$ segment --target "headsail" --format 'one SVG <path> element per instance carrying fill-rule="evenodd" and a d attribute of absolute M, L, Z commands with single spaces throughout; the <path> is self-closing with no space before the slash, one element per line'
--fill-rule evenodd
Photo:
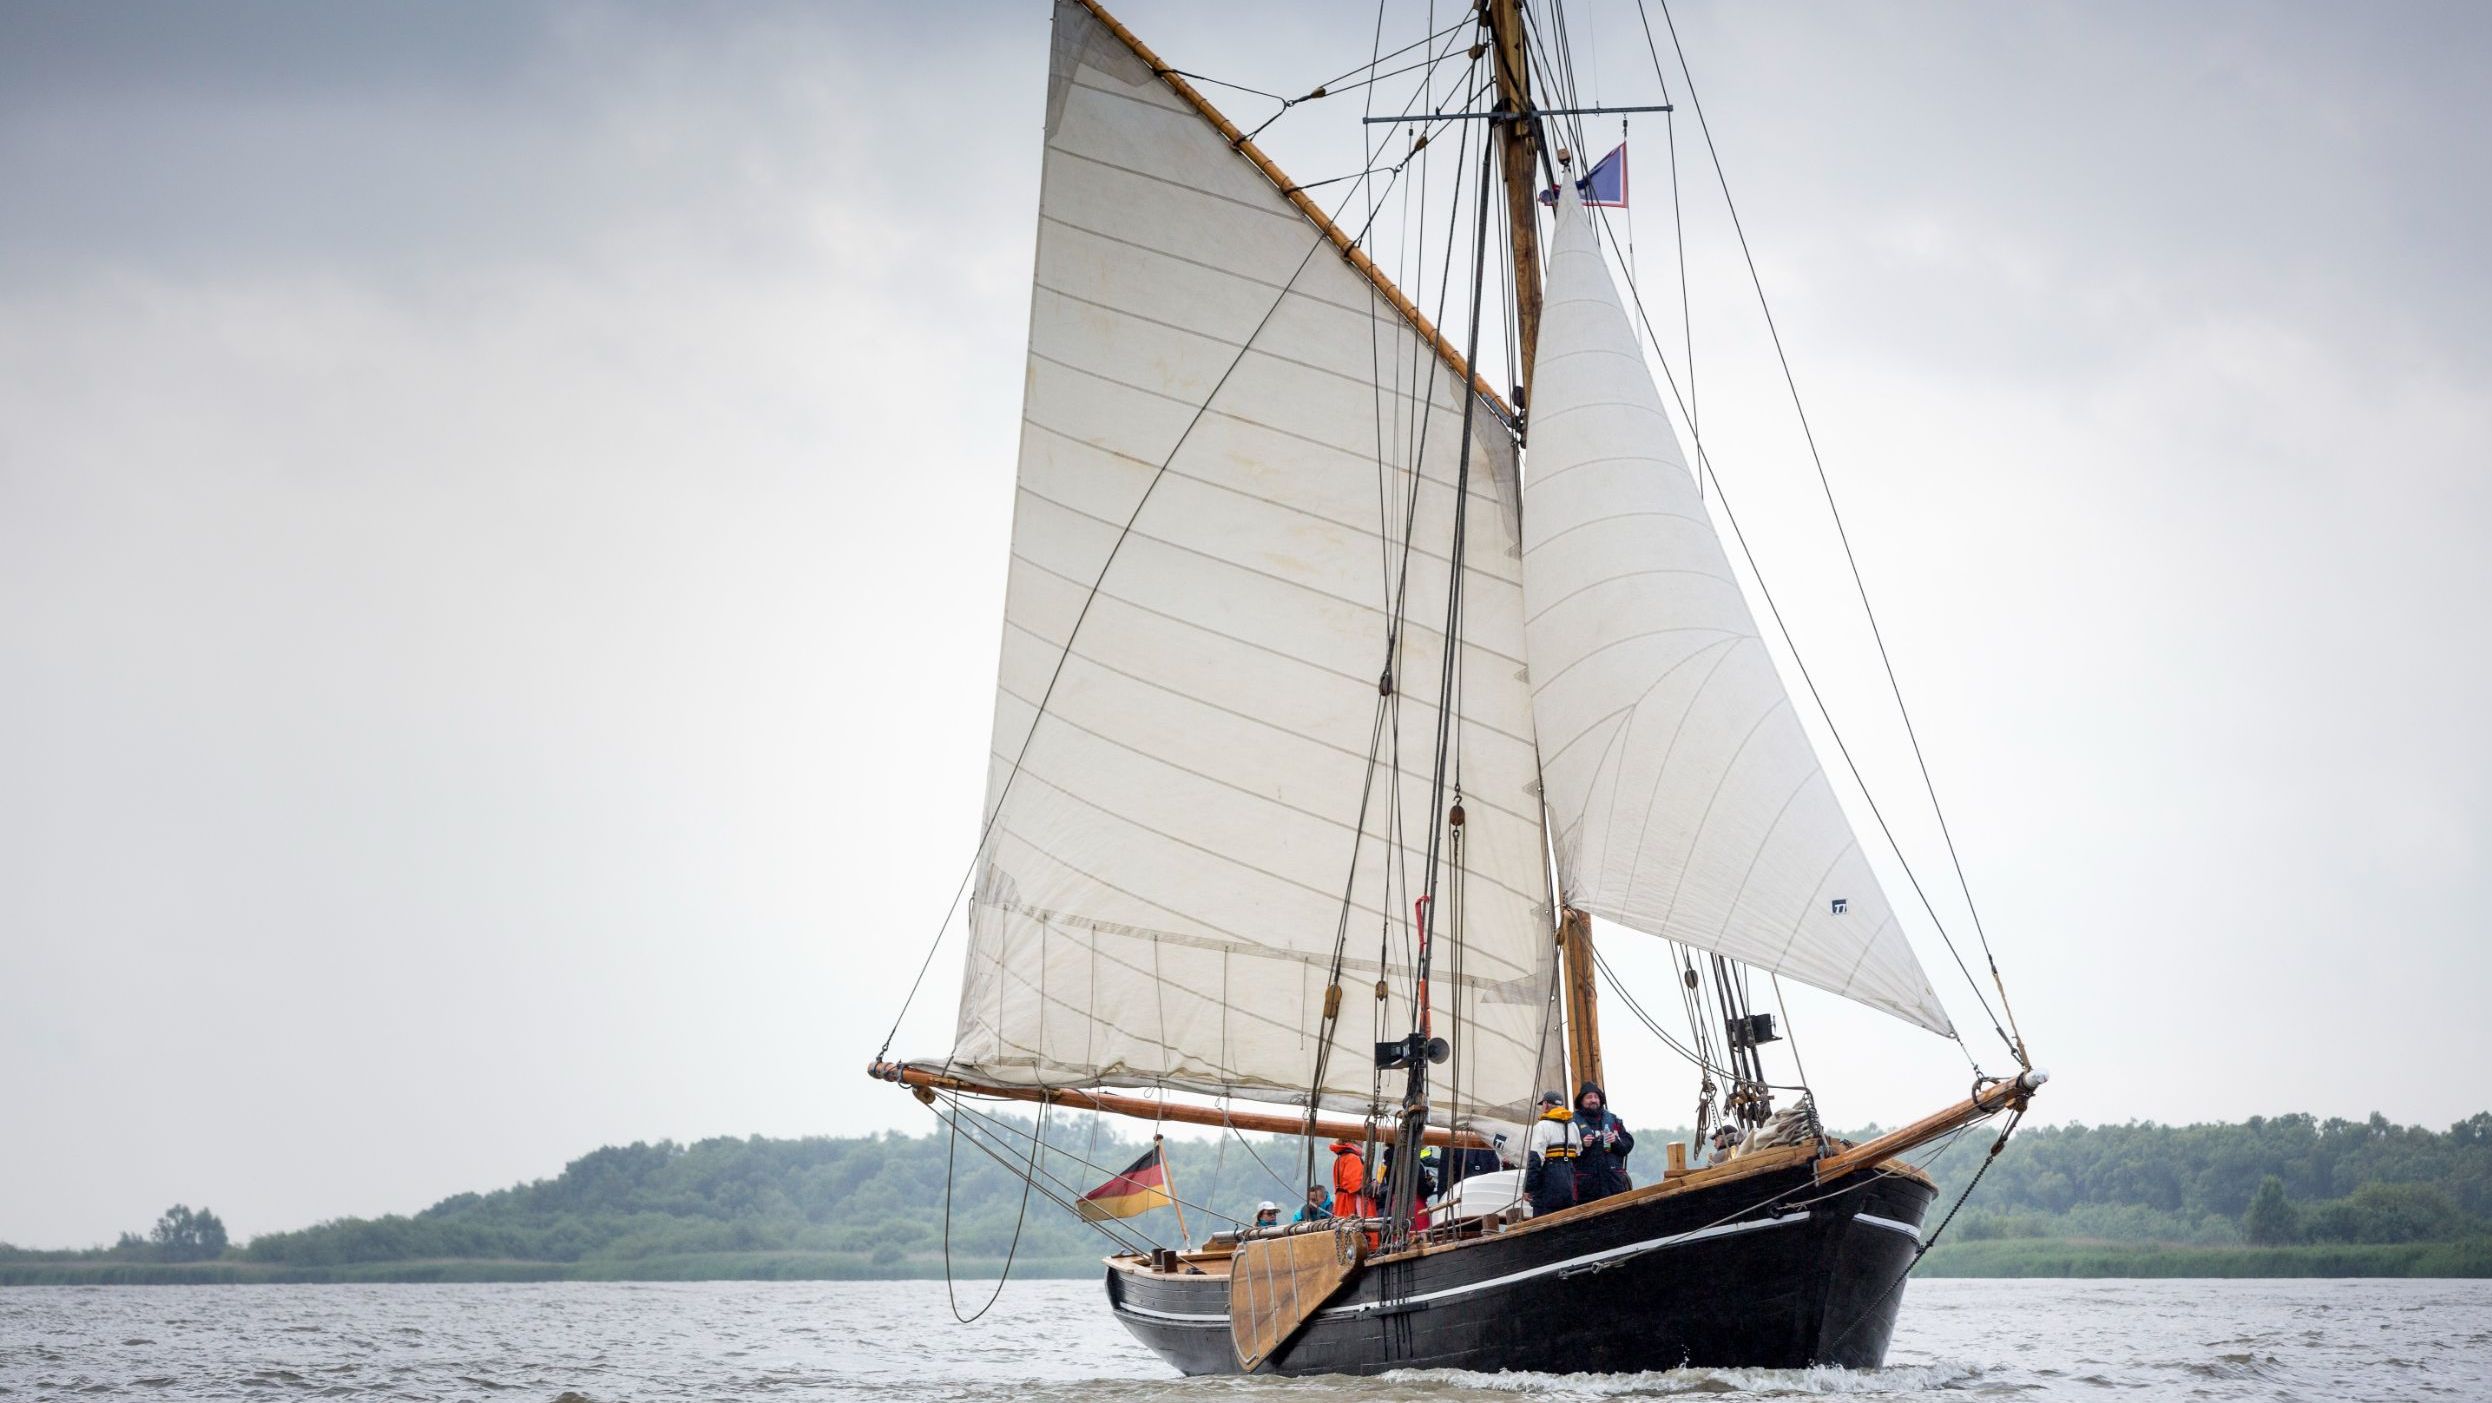
<path fill-rule="evenodd" d="M 1561 890 L 1568 904 L 1616 922 L 1775 971 L 1942 1033 L 1951 1026 L 1868 864 L 1776 672 L 1677 442 L 1579 196 L 1566 181 L 1549 268 L 1532 408 L 1524 581 L 1533 692 Z"/>
<path fill-rule="evenodd" d="M 1086 6 L 1057 6 L 1018 492 L 988 801 L 992 827 L 976 889 L 953 1069 L 998 1084 L 1145 1086 L 1303 1104 L 1346 890 L 1349 909 L 1343 1012 L 1322 1104 L 1360 1110 L 1371 1101 L 1370 1041 L 1410 1029 L 1407 918 L 1427 831 L 1432 698 L 1401 694 L 1399 784 L 1391 741 L 1370 770 L 1413 458 L 1420 478 L 1397 680 L 1437 677 L 1461 413 L 1479 414 L 1472 472 L 1459 750 L 1468 822 L 1465 940 L 1437 957 L 1431 986 L 1439 1031 L 1458 1030 L 1457 1063 L 1439 1076 L 1457 1121 L 1521 1120 L 1549 1063 L 1552 940 L 1524 648 L 1514 444 L 1430 343 L 1254 165 Z M 1373 992 L 1382 978 L 1393 998 L 1378 1020 Z"/>

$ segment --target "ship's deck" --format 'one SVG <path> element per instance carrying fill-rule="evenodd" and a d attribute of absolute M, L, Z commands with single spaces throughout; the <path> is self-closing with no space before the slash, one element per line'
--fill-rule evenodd
<path fill-rule="evenodd" d="M 1457 1250 L 1486 1238 L 1504 1239 L 1574 1223 L 1632 1206 L 1794 1167 L 1820 1158 L 1817 1145 L 1794 1145 L 1761 1150 L 1720 1163 L 1664 1176 L 1661 1180 L 1598 1201 L 1510 1222 L 1496 1215 L 1466 1218 L 1435 1228 L 1413 1246 L 1369 1259 L 1372 1266 Z M 1149 1254 L 1115 1253 L 1104 1260 L 1111 1268 L 1138 1276 L 1168 1278 L 1228 1275 L 1239 1240 L 1226 1234 L 1200 1249 L 1176 1254 L 1174 1270 L 1154 1265 Z M 1890 1161 L 1882 1171 L 1936 1189 L 1935 1181 L 1916 1166 Z M 1850 1148 L 1848 1142 L 1833 1141 L 1836 1151 Z M 1290 1225 L 1303 1231 L 1317 1225 Z"/>

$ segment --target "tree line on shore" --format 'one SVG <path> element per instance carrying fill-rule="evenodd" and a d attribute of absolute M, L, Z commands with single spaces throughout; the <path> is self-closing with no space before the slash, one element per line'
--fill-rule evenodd
<path fill-rule="evenodd" d="M 211 1261 L 226 1256 L 232 1248 L 224 1223 L 213 1211 L 203 1208 L 196 1211 L 177 1203 L 165 1211 L 148 1233 L 123 1232 L 112 1246 L 73 1252 L 43 1252 L 14 1248 L 0 1242 L 0 1262 L 29 1259 L 107 1261 L 177 1264 Z"/>
<path fill-rule="evenodd" d="M 594 1150 L 549 1179 L 446 1199 L 415 1214 L 342 1219 L 231 1244 L 213 1212 L 176 1206 L 151 1231 L 81 1255 L 0 1248 L 0 1261 L 95 1259 L 143 1262 L 222 1260 L 294 1269 L 427 1260 L 638 1264 L 710 1254 L 809 1253 L 894 1269 L 946 1252 L 963 1261 L 1080 1262 L 1117 1244 L 1058 1206 L 1121 1169 L 1150 1145 L 1113 1120 L 1051 1115 L 1034 1160 L 1029 1119 L 979 1117 L 986 1135 L 954 1144 L 946 1134 L 642 1143 Z M 1949 1234 L 1965 1242 L 2044 1238 L 2217 1247 L 2305 1243 L 2477 1242 L 2492 1235 L 2492 1112 L 2445 1129 L 2291 1115 L 2229 1124 L 2035 1127 L 2012 1139 Z M 1288 1137 L 1169 1140 L 1170 1174 L 1194 1239 L 1248 1216 L 1260 1199 L 1292 1206 L 1309 1180 L 1307 1146 Z M 1979 1168 L 1994 1135 L 1977 1127 L 1931 1161 L 1945 1209 Z M 1178 1241 L 1177 1210 L 1162 1208 L 1113 1228 L 1127 1241 Z M 1661 1143 L 1685 1132 L 1646 1131 L 1632 1168 L 1640 1182 L 1658 1171 Z M 1038 1166 L 1038 1191 L 1026 1195 L 1018 1168 Z"/>
<path fill-rule="evenodd" d="M 2463 1241 L 2492 1234 L 2492 1115 L 2479 1113 L 2442 1131 L 2393 1124 L 2376 1114 L 2362 1121 L 2291 1115 L 2220 1124 L 2045 1127 L 2020 1132 L 1992 1168 L 1952 1231 L 1964 1239 L 2048 1237 L 2206 1245 L 2372 1244 Z M 1982 1130 L 1975 1131 L 1982 1144 L 1955 1148 L 1937 1168 L 1950 1203 L 1988 1146 Z"/>

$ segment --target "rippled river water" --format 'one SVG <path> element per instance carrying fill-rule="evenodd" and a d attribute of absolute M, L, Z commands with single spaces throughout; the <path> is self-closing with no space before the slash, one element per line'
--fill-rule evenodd
<path fill-rule="evenodd" d="M 0 1288 L 0 1398 L 463 1399 L 734 1399 L 993 1400 L 1476 1400 L 1853 1394 L 1887 1398 L 2492 1399 L 2492 1282 L 2346 1281 L 1929 1281 L 1912 1285 L 1888 1368 L 1866 1372 L 1698 1370 L 1623 1376 L 1490 1375 L 1419 1372 L 1361 1380 L 1179 1380 L 1109 1319 L 1096 1282 L 1017 1282 L 977 1325 L 953 1324 L 941 1283 L 800 1283 Z"/>

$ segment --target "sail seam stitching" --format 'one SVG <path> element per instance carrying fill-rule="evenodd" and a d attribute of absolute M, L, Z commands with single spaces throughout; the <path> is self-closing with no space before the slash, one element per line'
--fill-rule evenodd
<path fill-rule="evenodd" d="M 1292 947 L 1255 944 L 1240 938 L 1225 940 L 1182 932 L 1103 921 L 1014 902 L 989 904 L 988 909 L 1025 916 L 1041 923 L 1075 927 L 1092 933 L 1137 941 L 1158 942 L 1211 954 L 1265 959 L 1314 967 L 1330 963 L 1325 955 Z M 1474 975 L 1465 979 L 1465 986 L 1481 993 L 1513 993 L 1525 991 L 1536 979 L 1537 970 L 1525 969 L 1501 980 Z M 1389 973 L 1400 967 L 1361 959 L 1347 959 L 1343 969 L 1363 973 Z M 1086 941 L 1083 948 L 1101 958 L 1096 941 Z M 1108 954 L 1105 958 L 1115 963 L 1116 957 Z"/>
<path fill-rule="evenodd" d="M 1079 1077 L 1083 1072 L 1047 1055 L 1044 1049 L 1008 1035 L 1000 1025 L 990 1025 L 989 1031 L 998 1043 L 1026 1054 L 1026 1063 L 1034 1072 L 1042 1067 L 1067 1069 Z M 1086 942 L 1094 957 L 1151 980 L 1159 997 L 1165 998 L 1165 981 L 1159 978 L 1155 970 L 1101 949 L 1096 942 Z M 1175 1073 L 1181 1089 L 1196 1089 L 1184 1081 L 1182 1067 L 1170 1065 L 1146 1074 L 1140 1068 L 1130 1068 L 1134 1086 L 1158 1086 L 1171 1080 L 1169 1073 Z M 1000 959 L 996 963 L 999 975 L 1037 993 L 1044 1004 L 1052 997 L 1027 974 Z M 1303 1035 L 1303 1029 L 1270 1015 L 1242 1009 L 1237 1012 L 1281 1031 Z M 1144 1038 L 1118 1025 L 1106 1024 L 1095 1014 L 1058 1001 L 1068 1012 L 1085 1017 L 1139 1043 Z M 1502 1030 L 1483 1024 L 1476 1031 L 1506 1042 L 1520 1051 L 1532 1045 Z M 1234 1085 L 1256 1085 L 1298 1091 L 1297 1084 L 1250 1077 L 1234 1079 Z M 1233 1077 L 1234 1069 L 1215 1064 L 1205 1070 Z M 1174 1064 L 1180 1060 L 1161 1042 L 1164 1063 Z M 1208 997 L 1188 988 L 1178 992 L 1208 1003 Z M 1129 1064 L 1112 1064 L 1091 1070 L 1104 1073 Z M 1336 1087 L 1328 1089 L 1336 1096 L 1351 1094 L 1347 1089 Z M 1254 947 L 1240 947 L 1236 953 L 1250 953 Z M 1151 939 L 1156 953 L 1158 942 L 1155 934 Z M 981 1062 L 980 1068 L 1001 1064 Z"/>
<path fill-rule="evenodd" d="M 1254 287 L 1274 292 L 1282 291 L 1284 285 L 1238 270 L 1188 257 L 1156 244 L 1146 243 L 1092 227 L 1042 209 L 1039 216 L 1042 224 L 1049 224 L 1139 252 L 1151 254 L 1185 266 L 1217 274 Z M 1299 296 L 1346 313 L 1355 313 L 1358 309 L 1319 294 L 1300 291 Z"/>
<path fill-rule="evenodd" d="M 1526 616 L 1526 625 L 1535 622 L 1580 596 L 1624 580 L 1666 576 L 1691 576 L 1711 580 L 1737 588 L 1735 580 L 1706 570 L 1682 567 L 1661 567 L 1650 569 L 1612 573 L 1565 593 L 1538 610 Z"/>
<path fill-rule="evenodd" d="M 1063 145 L 1050 144 L 1048 154 L 1065 156 L 1175 189 L 1184 191 L 1271 218 L 1303 226 L 1307 223 L 1302 214 L 1294 210 L 1276 209 L 1252 200 L 1226 194 L 1154 172 L 1125 165 Z"/>
<path fill-rule="evenodd" d="M 1177 470 L 1171 466 L 1169 476 L 1243 498 L 1305 518 L 1353 532 L 1364 533 L 1364 525 L 1258 493 L 1211 477 Z M 1100 453 L 1136 467 L 1150 468 L 1148 461 L 1102 445 L 1025 415 L 1023 423 L 1071 445 Z M 1519 572 L 1509 576 L 1486 566 L 1466 565 L 1466 571 L 1519 589 Z M 1422 480 L 1450 496 L 1453 490 L 1452 485 L 1430 476 Z M 1451 565 L 1451 557 L 1426 551 L 1415 552 L 1428 560 Z M 1254 421 L 1232 419 L 1233 422 L 1252 427 Z"/>
<path fill-rule="evenodd" d="M 1532 553 L 1555 543 L 1572 534 L 1599 526 L 1641 518 L 1652 518 L 1682 521 L 1709 526 L 1709 521 L 1685 513 L 1662 511 L 1641 510 L 1611 514 L 1574 523 L 1524 548 L 1527 562 Z M 1651 461 L 1643 459 L 1618 459 L 1617 461 Z M 1573 466 L 1588 466 L 1589 462 Z"/>
<path fill-rule="evenodd" d="M 1366 759 L 1361 753 L 1304 732 L 1291 730 L 1267 719 L 1226 707 L 1193 693 L 1121 669 L 1078 650 L 1074 656 L 1093 667 L 1158 692 L 1249 723 L 1264 730 L 1362 762 Z M 1137 755 L 1283 807 L 1348 829 L 1349 823 L 1319 815 L 1199 771 L 1128 742 L 1104 735 L 1077 722 L 1068 722 L 1090 734 Z M 1479 804 L 1521 824 L 1533 822 L 1527 815 L 1486 798 L 1477 798 Z M 1056 641 L 1022 624 L 1007 619 L 1006 628 L 1018 631 L 1043 644 L 1052 644 Z M 999 690 L 1032 707 L 1037 703 L 1008 685 L 999 683 Z"/>
<path fill-rule="evenodd" d="M 1200 549 L 1137 530 L 1131 534 L 1135 539 L 1281 585 L 1345 607 L 1372 614 L 1382 614 L 1386 611 L 1364 601 L 1348 598 L 1305 582 L 1211 554 Z M 1115 525 L 1112 521 L 1021 484 L 1017 491 L 1050 506 L 1102 525 Z M 1522 659 L 1476 643 L 1463 643 L 1465 648 L 1516 667 L 1526 666 Z M 1431 629 L 1429 637 L 1441 636 Z"/>
<path fill-rule="evenodd" d="M 1336 456 L 1354 459 L 1363 472 L 1372 462 L 1366 455 L 1244 415 L 1200 405 L 1168 392 L 1137 384 L 1044 352 L 1034 346 L 1028 352 L 1029 358 L 1149 397 L 1199 411 L 1203 416 L 1257 428 Z M 1492 493 L 1468 493 L 1474 499 L 1493 502 L 1502 508 L 1502 500 Z M 1276 360 L 1286 359 L 1249 347 L 1247 351 Z M 1465 567 L 1477 574 L 1478 567 Z"/>
<path fill-rule="evenodd" d="M 1160 765 L 1281 810 L 1348 832 L 1361 831 L 1350 822 L 1274 798 L 1270 795 L 1219 777 L 1105 734 L 1067 716 L 1060 708 L 1052 713 L 1065 724 L 1101 742 L 1156 765 Z M 1034 708 L 1036 702 L 1007 686 L 998 686 L 1001 693 Z M 1520 891 L 1491 877 L 1492 882 L 1520 896 Z M 1520 817 L 1510 811 L 1500 810 L 1510 818 Z"/>
<path fill-rule="evenodd" d="M 1102 592 L 1103 599 L 1192 631 L 1316 670 L 1328 676 L 1370 687 L 1373 679 L 1339 670 L 1305 656 L 1294 654 L 1151 607 L 1112 592 Z M 1081 582 L 1017 550 L 1010 557 L 1051 578 L 1080 588 Z M 1474 719 L 1466 723 L 1514 745 L 1529 748 L 1535 742 Z M 1007 620 L 1007 624 L 1046 642 L 1063 645 L 1039 630 Z M 1094 663 L 1098 660 L 1085 653 L 1084 657 Z"/>
<path fill-rule="evenodd" d="M 1624 890 L 1609 898 L 1615 911 L 1627 910 L 1651 817 L 1650 800 L 1670 774 L 1670 765 L 1690 717 L 1700 704 L 1712 679 L 1736 652 L 1739 644 L 1748 635 L 1733 635 L 1727 648 L 1716 656 L 1697 685 L 1686 706 L 1680 709 L 1675 719 L 1671 737 L 1655 767 L 1652 791 L 1648 795 L 1644 826 L 1640 829 L 1636 845 L 1637 863 L 1630 865 Z M 1595 868 L 1604 896 L 1609 894 L 1609 834 L 1605 833 L 1600 859 Z M 1620 787 L 1618 772 L 1612 771 L 1609 830 L 1615 830 Z M 1693 860 L 1693 843 L 1680 866 L 1679 877 L 1683 881 L 1686 866 Z M 1658 925 L 1665 930 L 1669 927 L 1666 913 Z M 1697 655 L 1692 655 L 1673 667 L 1683 666 Z M 1639 698 L 1639 708 L 1645 698 Z"/>
<path fill-rule="evenodd" d="M 1022 772 L 1032 774 L 1038 781 L 1064 798 L 1141 832 L 1265 878 L 1281 886 L 1313 894 L 1323 898 L 1327 906 L 1338 905 L 1339 898 L 1337 894 L 1242 860 L 1203 844 L 1196 843 L 1119 814 L 1047 777 L 1044 773 L 1025 765 Z M 1086 880 L 1101 881 L 1095 874 L 1085 869 L 1070 869 L 1081 871 Z M 1524 895 L 1497 881 L 1497 886 L 1519 896 Z M 1523 898 L 1536 903 L 1537 895 Z M 1202 924 L 1218 928 L 1208 921 Z"/>
<path fill-rule="evenodd" d="M 1225 349 L 1239 350 L 1268 361 L 1298 367 L 1377 394 L 1424 405 L 1431 411 L 1451 417 L 1458 412 L 1454 407 L 1438 403 L 1432 394 L 1421 394 L 1397 385 L 1392 385 L 1260 347 L 1248 347 L 1215 333 L 1148 316 L 1041 281 L 1033 284 L 1041 292 L 1116 316 L 1210 342 Z M 1306 299 L 1337 311 L 1350 311 L 1322 298 Z M 1484 497 L 1492 494 L 1474 493 Z"/>

